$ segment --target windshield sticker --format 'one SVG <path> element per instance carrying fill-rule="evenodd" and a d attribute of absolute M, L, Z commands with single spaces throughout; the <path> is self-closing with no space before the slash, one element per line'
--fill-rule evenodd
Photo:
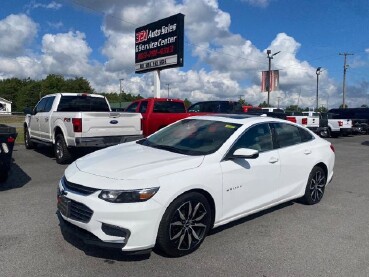
<path fill-rule="evenodd" d="M 225 125 L 225 128 L 228 128 L 233 129 L 237 127 L 233 125 L 227 125 L 229 124 Z"/>

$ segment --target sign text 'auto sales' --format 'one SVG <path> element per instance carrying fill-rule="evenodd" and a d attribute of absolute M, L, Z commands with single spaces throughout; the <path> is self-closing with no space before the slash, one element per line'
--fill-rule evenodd
<path fill-rule="evenodd" d="M 160 70 L 165 68 L 178 67 L 183 66 L 183 45 L 184 23 L 184 15 L 179 13 L 170 17 L 154 22 L 136 29 L 135 34 L 135 73 L 142 73 L 154 70 Z"/>

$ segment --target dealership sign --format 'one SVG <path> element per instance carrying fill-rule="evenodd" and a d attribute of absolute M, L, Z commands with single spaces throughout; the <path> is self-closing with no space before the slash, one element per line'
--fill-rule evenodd
<path fill-rule="evenodd" d="M 135 72 L 140 73 L 174 67 L 179 67 L 183 66 L 184 15 L 180 13 L 135 29 Z"/>

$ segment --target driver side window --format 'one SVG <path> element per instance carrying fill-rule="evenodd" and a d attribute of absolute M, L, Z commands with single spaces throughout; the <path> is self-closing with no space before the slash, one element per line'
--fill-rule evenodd
<path fill-rule="evenodd" d="M 232 152 L 240 148 L 247 148 L 257 150 L 260 152 L 268 151 L 273 149 L 273 145 L 272 136 L 271 130 L 268 124 L 258 124 L 250 128 L 242 135 L 240 137 L 232 148 Z"/>

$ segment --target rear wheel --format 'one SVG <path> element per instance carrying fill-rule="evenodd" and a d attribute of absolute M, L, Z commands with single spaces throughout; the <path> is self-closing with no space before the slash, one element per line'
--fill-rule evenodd
<path fill-rule="evenodd" d="M 55 139 L 54 152 L 57 164 L 63 164 L 68 163 L 72 161 L 72 155 L 69 150 L 65 142 L 65 140 L 62 134 L 58 134 Z"/>
<path fill-rule="evenodd" d="M 167 209 L 161 221 L 158 232 L 157 245 L 166 255 L 173 257 L 183 256 L 191 253 L 198 249 L 201 244 L 204 240 L 207 233 L 210 228 L 211 220 L 211 208 L 206 198 L 202 194 L 195 192 L 190 192 L 179 197 L 173 201 Z"/>
<path fill-rule="evenodd" d="M 29 133 L 28 128 L 25 127 L 24 130 L 24 140 L 25 148 L 28 149 L 33 149 L 35 147 L 34 143 L 30 141 L 30 137 Z"/>
<path fill-rule="evenodd" d="M 305 204 L 312 205 L 316 204 L 320 202 L 324 194 L 326 182 L 327 182 L 327 178 L 326 174 L 322 168 L 318 166 L 315 166 L 312 170 L 309 176 L 308 182 L 305 190 L 305 194 L 302 198 L 302 199 Z"/>
<path fill-rule="evenodd" d="M 328 129 L 323 129 L 319 132 L 319 136 L 323 138 L 329 138 L 330 136 L 330 129 L 326 128 Z"/>

